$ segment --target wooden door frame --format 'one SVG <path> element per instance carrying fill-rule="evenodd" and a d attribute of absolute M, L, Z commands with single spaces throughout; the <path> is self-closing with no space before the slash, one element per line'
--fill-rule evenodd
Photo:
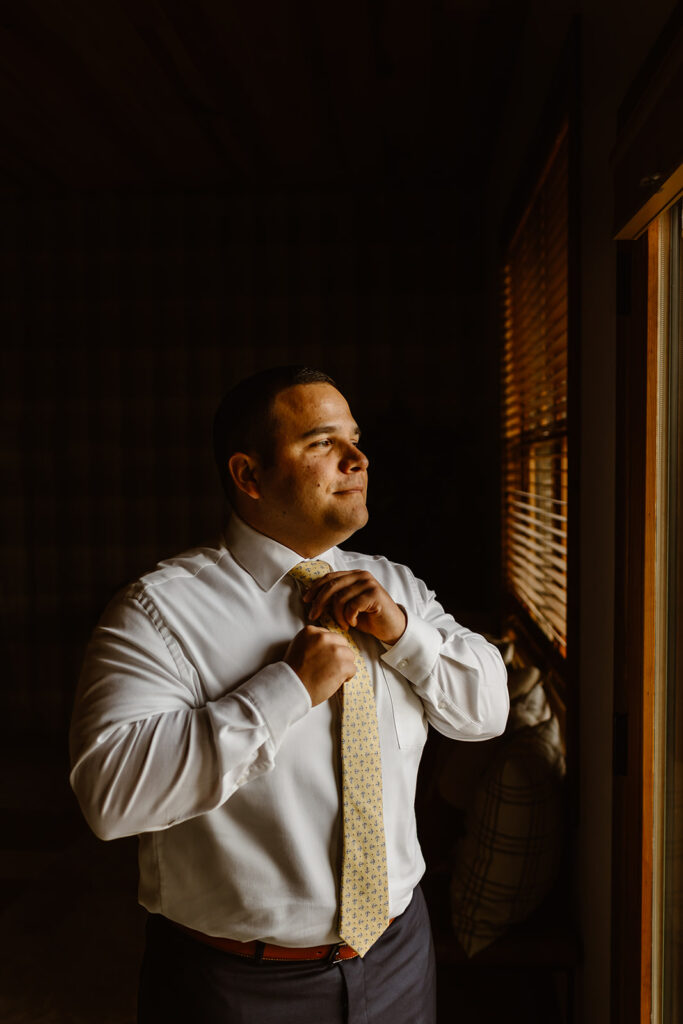
<path fill-rule="evenodd" d="M 657 406 L 658 216 L 676 199 L 683 182 L 683 78 L 683 5 L 679 5 L 625 98 L 619 113 L 619 134 L 614 156 L 615 230 L 617 245 L 617 420 L 615 538 L 614 759 L 612 853 L 612 1024 L 650 1024 L 652 1009 L 653 893 L 656 567 L 655 530 Z"/>
<path fill-rule="evenodd" d="M 618 253 L 617 402 L 617 429 L 614 693 L 614 736 L 612 918 L 612 1020 L 617 1024 L 643 1024 L 650 1021 L 651 998 L 652 898 L 652 748 L 654 709 L 654 607 L 655 585 L 654 519 L 656 415 L 656 361 L 651 350 L 652 330 L 648 330 L 653 308 L 652 295 L 648 293 L 648 269 L 652 255 L 652 242 L 646 235 L 638 241 L 621 245 Z"/>

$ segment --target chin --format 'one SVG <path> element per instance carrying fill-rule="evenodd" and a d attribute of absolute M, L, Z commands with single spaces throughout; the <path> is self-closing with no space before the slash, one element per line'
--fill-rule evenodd
<path fill-rule="evenodd" d="M 369 517 L 367 510 L 364 511 L 355 516 L 349 518 L 346 524 L 351 532 L 355 532 L 365 526 L 368 521 Z"/>
<path fill-rule="evenodd" d="M 338 539 L 333 542 L 336 544 L 341 543 L 347 539 L 364 526 L 365 526 L 368 520 L 368 515 L 366 510 L 364 514 L 350 515 L 343 518 L 336 518 L 333 522 L 329 522 L 330 533 L 336 534 Z"/>

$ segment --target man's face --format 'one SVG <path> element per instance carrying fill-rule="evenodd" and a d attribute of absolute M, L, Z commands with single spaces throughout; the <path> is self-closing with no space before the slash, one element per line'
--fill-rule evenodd
<path fill-rule="evenodd" d="M 368 516 L 366 505 L 368 460 L 358 447 L 359 429 L 351 415 L 347 402 L 336 388 L 322 382 L 291 387 L 277 395 L 272 410 L 275 431 L 272 460 L 260 470 L 257 528 L 309 558 L 344 540 L 367 522 Z"/>

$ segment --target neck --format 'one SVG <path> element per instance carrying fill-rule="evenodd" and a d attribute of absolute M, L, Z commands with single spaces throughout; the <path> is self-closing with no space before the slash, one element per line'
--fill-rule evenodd
<path fill-rule="evenodd" d="M 340 537 L 329 537 L 313 540 L 292 537 L 284 534 L 269 524 L 259 522 L 256 517 L 245 515 L 243 510 L 238 511 L 233 509 L 232 513 L 257 532 L 271 539 L 295 552 L 303 559 L 312 559 L 324 552 L 329 550 L 337 544 L 346 539 L 346 536 Z"/>

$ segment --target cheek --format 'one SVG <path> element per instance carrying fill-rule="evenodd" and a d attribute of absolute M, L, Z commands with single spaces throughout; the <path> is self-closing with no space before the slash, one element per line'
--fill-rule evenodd
<path fill-rule="evenodd" d="M 303 481 L 304 485 L 307 490 L 318 490 L 322 489 L 322 483 L 319 472 L 317 471 L 315 467 L 307 467 L 303 475 Z"/>

